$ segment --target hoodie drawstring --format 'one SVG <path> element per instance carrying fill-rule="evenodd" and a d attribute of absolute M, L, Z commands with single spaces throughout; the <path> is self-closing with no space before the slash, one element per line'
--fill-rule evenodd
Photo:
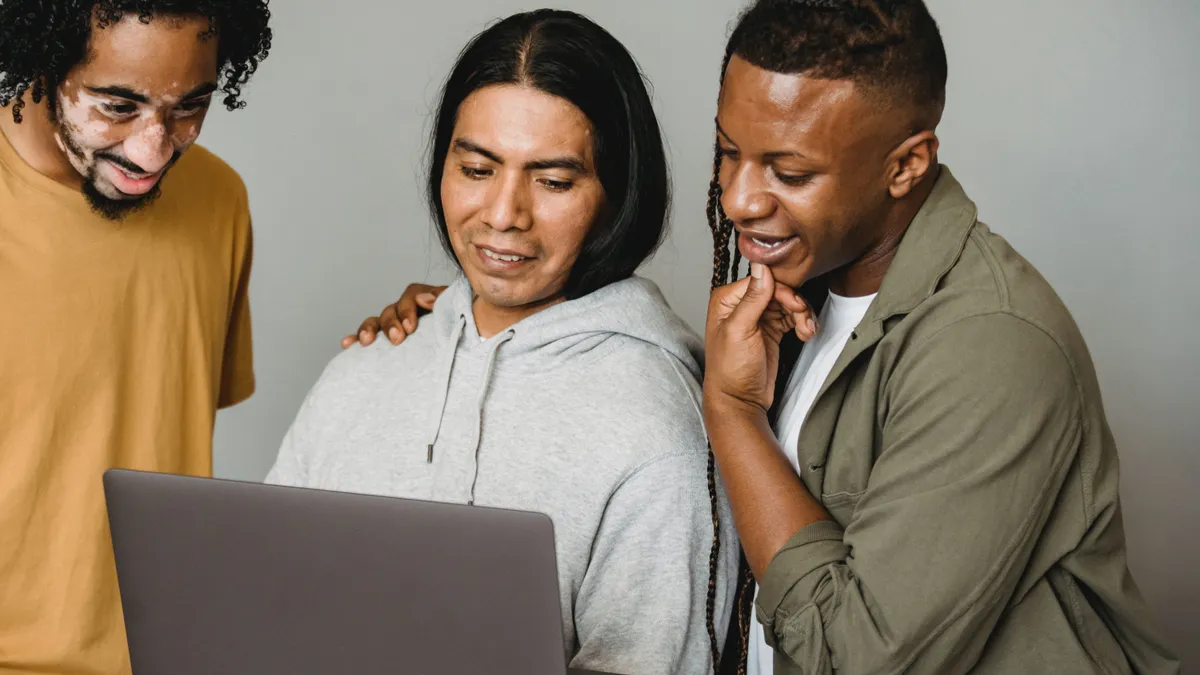
<path fill-rule="evenodd" d="M 450 339 L 444 365 L 439 409 L 432 420 L 432 428 L 427 446 L 427 463 L 432 463 L 434 450 L 440 431 L 449 393 L 450 381 L 453 367 L 459 344 L 466 325 L 466 316 L 460 316 L 458 323 Z"/>
<path fill-rule="evenodd" d="M 479 470 L 479 449 L 481 437 L 482 415 L 483 407 L 493 371 L 497 353 L 500 347 L 515 337 L 515 332 L 509 328 L 502 338 L 497 340 L 491 345 L 486 363 L 479 387 L 475 407 L 476 421 L 473 445 L 474 461 L 474 469 L 468 505 L 473 505 L 475 500 L 475 493 Z"/>

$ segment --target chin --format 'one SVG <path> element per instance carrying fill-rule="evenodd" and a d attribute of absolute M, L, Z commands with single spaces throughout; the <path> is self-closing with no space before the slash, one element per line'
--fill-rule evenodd
<path fill-rule="evenodd" d="M 485 275 L 468 275 L 468 280 L 477 298 L 482 301 L 492 306 L 499 307 L 515 307 L 526 303 L 524 296 L 521 292 L 518 284 L 508 280 L 501 280 Z"/>
<path fill-rule="evenodd" d="M 795 263 L 789 261 L 779 265 L 770 266 L 771 273 L 776 283 L 784 284 L 792 288 L 798 288 L 813 278 L 811 260 L 806 259 Z"/>

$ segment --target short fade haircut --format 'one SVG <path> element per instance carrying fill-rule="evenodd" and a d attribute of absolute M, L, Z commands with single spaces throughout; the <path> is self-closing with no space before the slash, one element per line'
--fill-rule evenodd
<path fill-rule="evenodd" d="M 945 103 L 948 72 L 947 56 L 939 28 L 922 0 L 759 0 L 743 11 L 728 41 L 721 69 L 722 85 L 729 62 L 734 54 L 758 68 L 777 73 L 801 75 L 815 79 L 852 81 L 859 86 L 864 95 L 888 108 L 911 111 L 911 123 L 930 129 L 939 122 Z M 714 151 L 714 166 L 708 195 L 707 218 L 714 240 L 713 289 L 735 279 L 741 258 L 736 246 L 731 246 L 733 226 L 720 205 L 719 175 L 721 160 L 719 145 Z"/>
<path fill-rule="evenodd" d="M 870 94 L 883 94 L 897 105 L 922 109 L 936 108 L 939 112 L 944 103 L 948 69 L 945 48 L 937 25 L 922 0 L 760 0 L 745 11 L 730 39 L 727 51 L 758 67 L 777 73 L 801 74 L 816 79 L 853 81 Z"/>
<path fill-rule="evenodd" d="M 670 199 L 668 166 L 664 144 L 645 79 L 632 56 L 616 38 L 585 16 L 569 11 L 544 9 L 511 15 L 476 35 L 463 50 L 443 88 L 430 146 L 427 197 L 444 250 L 457 262 L 448 234 L 440 188 L 460 106 L 472 93 L 487 86 L 507 84 L 527 86 L 570 102 L 583 113 L 592 125 L 596 170 L 605 195 L 605 211 L 587 236 L 563 291 L 568 299 L 577 298 L 631 276 L 659 247 L 666 231 Z"/>

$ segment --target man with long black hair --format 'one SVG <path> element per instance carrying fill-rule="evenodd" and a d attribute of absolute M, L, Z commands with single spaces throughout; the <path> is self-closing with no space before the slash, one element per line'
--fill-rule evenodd
<path fill-rule="evenodd" d="M 0 673 L 71 675 L 128 673 L 128 655 L 101 488 L 101 474 L 110 467 L 209 475 L 215 410 L 245 400 L 254 389 L 247 291 L 251 258 L 251 229 L 246 191 L 239 177 L 217 157 L 194 145 L 214 95 L 232 110 L 242 106 L 241 89 L 270 49 L 269 13 L 263 0 L 0 0 L 0 243 L 0 516 Z"/>
<path fill-rule="evenodd" d="M 573 668 L 640 675 L 701 675 L 715 668 L 725 636 L 738 560 L 732 521 L 703 432 L 700 404 L 701 340 L 673 313 L 655 285 L 633 274 L 658 246 L 666 230 L 670 191 L 666 152 L 646 84 L 634 59 L 616 38 L 587 18 L 568 11 L 541 10 L 508 16 L 473 38 L 450 71 L 434 120 L 426 188 L 434 227 L 444 248 L 462 272 L 421 330 L 395 349 L 383 344 L 348 349 L 332 361 L 309 394 L 286 437 L 267 482 L 542 512 L 554 521 L 565 656 Z M 477 638 L 466 626 L 464 649 Z"/>

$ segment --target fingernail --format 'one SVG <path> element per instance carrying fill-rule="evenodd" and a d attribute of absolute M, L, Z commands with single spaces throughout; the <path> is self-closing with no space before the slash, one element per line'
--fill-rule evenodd
<path fill-rule="evenodd" d="M 417 300 L 426 303 L 433 302 L 436 297 L 429 293 L 425 293 L 418 296 Z"/>
<path fill-rule="evenodd" d="M 415 329 L 412 319 L 407 318 L 402 322 L 406 331 L 410 333 Z"/>
<path fill-rule="evenodd" d="M 751 263 L 751 276 L 755 279 L 761 279 L 763 275 L 763 266 L 758 263 Z"/>
<path fill-rule="evenodd" d="M 364 341 L 368 339 L 368 335 L 367 331 L 363 331 L 359 333 L 359 339 L 360 341 Z"/>
<path fill-rule="evenodd" d="M 400 339 L 400 332 L 398 328 L 392 327 L 389 331 L 389 337 L 394 343 Z"/>
<path fill-rule="evenodd" d="M 817 326 L 813 319 L 809 318 L 806 321 L 806 328 L 810 333 L 815 335 L 817 330 Z"/>

